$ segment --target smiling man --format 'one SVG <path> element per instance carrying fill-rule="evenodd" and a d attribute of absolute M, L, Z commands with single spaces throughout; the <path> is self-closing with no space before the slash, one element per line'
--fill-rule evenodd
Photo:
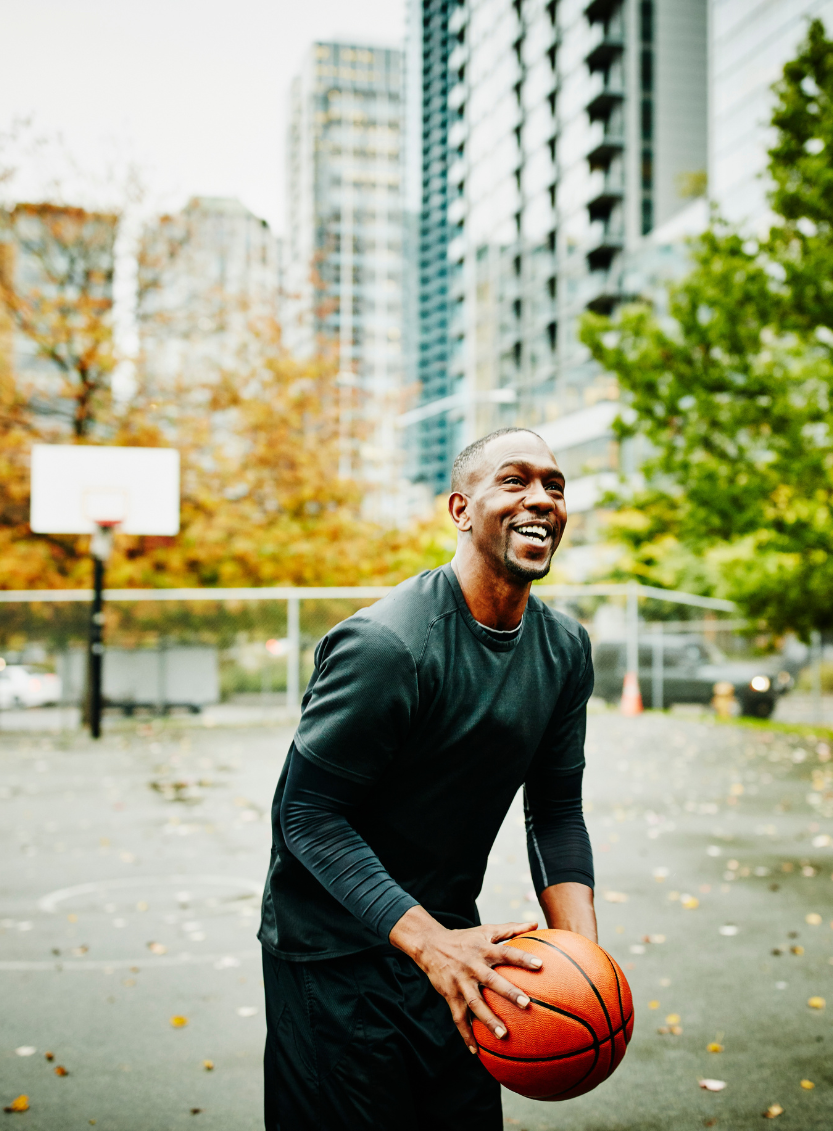
<path fill-rule="evenodd" d="M 593 684 L 589 639 L 581 626 L 530 595 L 531 582 L 546 575 L 567 521 L 563 476 L 545 442 L 530 430 L 504 429 L 469 446 L 455 460 L 448 509 L 458 532 L 457 554 L 449 565 L 417 575 L 331 631 L 319 644 L 300 722 L 276 790 L 273 808 L 273 846 L 261 924 L 268 1033 L 264 1059 L 266 1131 L 498 1131 L 503 1127 L 499 1087 L 480 1063 L 468 1017 L 473 1013 L 502 1038 L 529 1000 L 492 968 L 505 963 L 535 969 L 540 962 L 504 942 L 536 922 L 480 925 L 476 904 L 489 853 L 515 794 L 523 787 L 531 873 L 548 924 L 596 939 L 591 851 L 580 805 L 586 708 Z M 506 999 L 497 1017 L 480 993 L 484 985 Z"/>

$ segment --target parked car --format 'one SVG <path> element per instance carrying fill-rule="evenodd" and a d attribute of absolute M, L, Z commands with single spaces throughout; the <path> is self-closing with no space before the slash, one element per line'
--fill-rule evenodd
<path fill-rule="evenodd" d="M 28 666 L 15 664 L 4 664 L 0 670 L 0 710 L 16 707 L 33 707 L 59 703 L 61 699 L 61 680 L 56 674 L 34 670 Z"/>
<path fill-rule="evenodd" d="M 664 634 L 657 638 L 642 636 L 639 642 L 639 682 L 643 703 L 647 706 L 670 706 L 676 703 L 712 703 L 717 684 L 731 684 L 741 714 L 765 718 L 771 716 L 778 698 L 793 686 L 794 679 L 777 656 L 747 661 L 728 660 L 717 647 L 699 637 L 681 634 Z M 626 668 L 627 644 L 622 639 L 601 641 L 594 646 L 595 694 L 611 703 L 619 702 Z M 654 703 L 655 673 L 662 678 L 656 688 L 660 702 Z"/>

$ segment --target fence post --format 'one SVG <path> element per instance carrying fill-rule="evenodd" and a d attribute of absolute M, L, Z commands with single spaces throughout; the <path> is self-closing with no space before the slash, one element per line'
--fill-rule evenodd
<path fill-rule="evenodd" d="M 822 648 L 821 635 L 818 630 L 812 630 L 811 635 L 811 663 L 813 707 L 813 722 L 819 725 L 822 721 Z"/>
<path fill-rule="evenodd" d="M 620 709 L 624 715 L 637 715 L 643 710 L 639 681 L 638 607 L 639 589 L 637 583 L 628 584 L 626 615 L 626 668 Z"/>
<path fill-rule="evenodd" d="M 287 633 L 289 644 L 289 653 L 287 657 L 287 708 L 292 709 L 297 709 L 299 705 L 300 673 L 300 597 L 287 597 Z"/>
<path fill-rule="evenodd" d="M 654 710 L 664 710 L 664 662 L 663 639 L 663 627 L 662 622 L 655 622 L 653 627 L 652 676 L 652 696 L 651 705 Z"/>

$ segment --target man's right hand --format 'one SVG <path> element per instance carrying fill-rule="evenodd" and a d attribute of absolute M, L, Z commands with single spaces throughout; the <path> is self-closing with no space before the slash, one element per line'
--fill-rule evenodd
<path fill-rule="evenodd" d="M 447 1001 L 457 1028 L 472 1053 L 477 1053 L 477 1046 L 469 1021 L 469 1010 L 499 1038 L 506 1037 L 507 1027 L 489 1008 L 480 992 L 484 985 L 521 1008 L 527 1008 L 531 1000 L 507 979 L 494 971 L 493 966 L 508 964 L 539 971 L 542 961 L 517 948 L 501 945 L 502 941 L 537 928 L 537 922 L 509 923 L 454 930 L 446 928 L 420 906 L 415 906 L 405 913 L 390 932 L 389 941 L 410 956 L 428 976 L 433 986 Z"/>

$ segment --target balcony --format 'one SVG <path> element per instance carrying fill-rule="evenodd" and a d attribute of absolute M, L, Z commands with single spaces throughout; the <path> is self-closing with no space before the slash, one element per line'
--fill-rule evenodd
<path fill-rule="evenodd" d="M 578 290 L 577 297 L 585 308 L 597 313 L 609 315 L 615 307 L 628 300 L 628 296 L 624 291 L 621 271 L 600 270 L 594 271 L 582 280 Z"/>
<path fill-rule="evenodd" d="M 592 170 L 606 167 L 624 148 L 625 143 L 624 126 L 622 122 L 608 120 L 596 134 L 597 141 L 588 154 L 588 160 Z"/>
<path fill-rule="evenodd" d="M 605 82 L 601 89 L 592 98 L 586 106 L 590 121 L 606 120 L 614 110 L 623 103 L 625 95 L 617 81 L 611 83 Z"/>
<path fill-rule="evenodd" d="M 585 16 L 590 24 L 607 22 L 616 11 L 621 6 L 622 0 L 591 0 L 584 11 Z"/>
<path fill-rule="evenodd" d="M 624 41 L 622 33 L 619 27 L 611 27 L 605 26 L 595 45 L 586 57 L 585 62 L 591 72 L 604 71 L 624 52 Z"/>
<path fill-rule="evenodd" d="M 615 255 L 624 248 L 624 228 L 620 220 L 616 218 L 605 221 L 594 221 L 591 225 L 591 230 L 586 257 L 591 271 L 606 270 L 610 265 Z"/>
<path fill-rule="evenodd" d="M 621 168 L 604 171 L 598 170 L 591 174 L 591 188 L 588 209 L 591 220 L 606 220 L 613 208 L 624 198 L 624 180 Z"/>

